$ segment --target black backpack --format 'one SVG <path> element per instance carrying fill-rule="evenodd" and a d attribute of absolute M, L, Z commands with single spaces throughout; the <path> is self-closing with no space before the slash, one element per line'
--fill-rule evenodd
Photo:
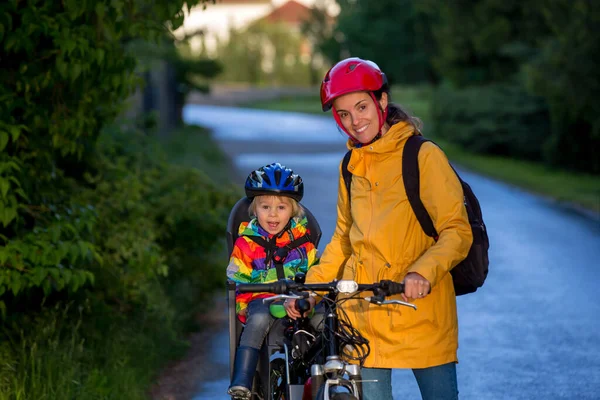
<path fill-rule="evenodd" d="M 467 257 L 450 271 L 453 278 L 455 292 L 457 296 L 474 292 L 483 285 L 488 273 L 489 261 L 488 257 L 489 241 L 479 202 L 469 185 L 456 174 L 463 188 L 465 205 L 473 235 L 473 242 Z M 420 135 L 413 135 L 407 141 L 403 150 L 402 171 L 405 188 L 409 202 L 424 232 L 429 236 L 437 240 L 438 234 L 431 219 L 420 198 L 420 178 L 418 160 L 418 153 L 422 144 L 429 140 Z M 347 169 L 351 154 L 351 150 L 346 153 L 342 163 L 342 175 L 350 198 L 352 173 Z"/>

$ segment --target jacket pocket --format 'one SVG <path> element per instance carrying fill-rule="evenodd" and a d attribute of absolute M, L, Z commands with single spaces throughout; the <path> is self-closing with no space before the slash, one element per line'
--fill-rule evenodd
<path fill-rule="evenodd" d="M 351 256 L 347 261 L 343 268 L 342 273 L 340 278 L 344 280 L 355 280 L 356 269 L 356 265 L 354 256 Z"/>
<path fill-rule="evenodd" d="M 390 306 L 390 328 L 392 332 L 400 332 L 410 330 L 417 328 L 423 328 L 426 330 L 438 329 L 439 325 L 439 321 L 436 315 L 435 308 L 430 305 L 427 305 L 426 302 L 435 300 L 432 298 L 427 298 L 414 301 L 413 302 L 417 307 L 417 311 L 411 308 L 406 306 L 395 304 Z M 402 298 L 397 295 L 398 300 Z"/>

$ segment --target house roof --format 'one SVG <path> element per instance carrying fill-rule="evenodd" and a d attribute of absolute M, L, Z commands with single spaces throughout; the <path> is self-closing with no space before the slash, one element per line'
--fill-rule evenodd
<path fill-rule="evenodd" d="M 269 14 L 262 19 L 272 23 L 282 22 L 293 25 L 299 25 L 310 18 L 311 9 L 294 0 L 291 0 L 286 2 L 286 3 L 275 9 Z"/>

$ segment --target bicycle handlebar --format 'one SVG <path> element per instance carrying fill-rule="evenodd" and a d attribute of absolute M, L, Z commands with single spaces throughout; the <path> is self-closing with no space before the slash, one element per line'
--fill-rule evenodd
<path fill-rule="evenodd" d="M 297 291 L 306 292 L 330 292 L 351 293 L 363 291 L 372 291 L 383 297 L 404 293 L 404 283 L 396 282 L 389 280 L 382 280 L 378 283 L 368 284 L 358 284 L 354 281 L 344 280 L 340 281 L 336 280 L 328 283 L 316 283 L 312 284 L 300 283 L 290 280 L 280 280 L 275 282 L 262 284 L 237 284 L 237 288 L 239 293 L 262 292 L 267 292 L 277 294 L 286 294 Z M 349 286 L 349 289 L 344 288 Z"/>
<path fill-rule="evenodd" d="M 263 302 L 275 300 L 281 298 L 295 298 L 308 297 L 310 292 L 323 292 L 352 294 L 364 291 L 372 291 L 374 296 L 365 297 L 364 300 L 377 305 L 394 304 L 398 304 L 417 309 L 414 304 L 405 302 L 400 300 L 385 300 L 385 297 L 403 293 L 405 284 L 388 280 L 382 280 L 378 283 L 368 284 L 359 284 L 350 280 L 337 280 L 327 283 L 320 283 L 310 284 L 300 283 L 295 281 L 283 279 L 275 282 L 262 284 L 237 284 L 238 293 L 265 292 L 274 293 L 276 295 L 263 300 Z"/>

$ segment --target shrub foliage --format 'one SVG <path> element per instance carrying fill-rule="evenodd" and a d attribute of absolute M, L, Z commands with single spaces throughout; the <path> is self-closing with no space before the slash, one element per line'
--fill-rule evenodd
<path fill-rule="evenodd" d="M 513 83 L 499 83 L 459 90 L 451 90 L 447 88 L 440 88 L 435 93 L 432 109 L 432 119 L 434 123 L 434 134 L 456 143 L 473 152 L 506 156 L 539 161 L 544 160 L 543 143 L 547 142 L 550 127 L 547 108 L 542 99 L 528 94 L 520 85 Z"/>

